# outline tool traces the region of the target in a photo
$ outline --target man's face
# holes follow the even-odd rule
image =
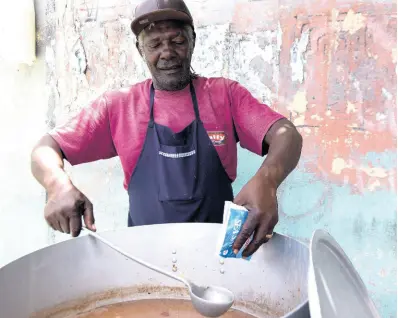
[[[146,29],[143,39],[142,52],[152,76],[153,81],[156,89],[167,90],[172,91],[184,88],[188,83],[190,79],[190,67],[193,48],[193,43],[190,45],[188,36],[180,23],[172,21],[163,21],[155,24],[155,26]]]

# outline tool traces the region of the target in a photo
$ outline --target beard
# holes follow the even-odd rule
[[[176,60],[170,61],[159,61],[156,66],[152,66],[148,65],[149,69],[151,73],[154,85],[156,89],[170,91],[175,91],[180,90],[186,87],[189,83],[191,79],[191,74],[190,69],[191,59],[185,59],[180,61]]]

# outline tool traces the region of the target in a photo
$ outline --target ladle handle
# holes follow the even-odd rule
[[[111,248],[116,251],[130,259],[142,265],[159,273],[181,282],[188,286],[190,289],[190,283],[186,280],[171,273],[166,271],[146,262],[131,255],[116,246],[101,236],[97,234],[83,226],[82,229],[88,233],[88,234],[97,239]]]

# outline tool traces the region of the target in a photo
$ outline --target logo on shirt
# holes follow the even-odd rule
[[[208,132],[209,137],[212,142],[214,146],[218,146],[225,145],[226,140],[226,136],[225,132],[221,131],[210,131],[212,132]]]

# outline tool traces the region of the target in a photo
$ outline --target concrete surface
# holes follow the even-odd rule
[[[204,76],[225,76],[240,81],[259,98],[291,119],[299,128],[304,138],[303,156],[298,168],[279,189],[280,222],[276,230],[307,242],[316,228],[325,228],[339,241],[360,273],[383,317],[396,317],[396,83],[396,4],[392,1],[307,1],[187,0],[197,24],[198,41],[194,56],[194,70]],[[46,22],[38,32],[38,40],[45,48],[46,73],[43,58],[33,67],[15,72],[0,64],[1,104],[2,109],[0,141],[2,145],[1,193],[4,199],[0,201],[0,265],[17,257],[46,245],[68,239],[65,235],[48,231],[42,219],[44,193],[30,177],[28,158],[31,146],[42,132],[66,120],[104,90],[127,85],[145,79],[149,74],[137,53],[129,27],[133,6],[138,0],[58,0],[56,11],[52,1],[40,3],[39,9]],[[125,227],[127,218],[127,195],[122,187],[123,176],[118,159],[81,165],[69,170],[74,181],[94,203],[97,225],[101,231]],[[237,192],[263,162],[261,158],[239,149],[238,178],[233,187]],[[24,238],[16,240],[15,229],[20,230]]]

